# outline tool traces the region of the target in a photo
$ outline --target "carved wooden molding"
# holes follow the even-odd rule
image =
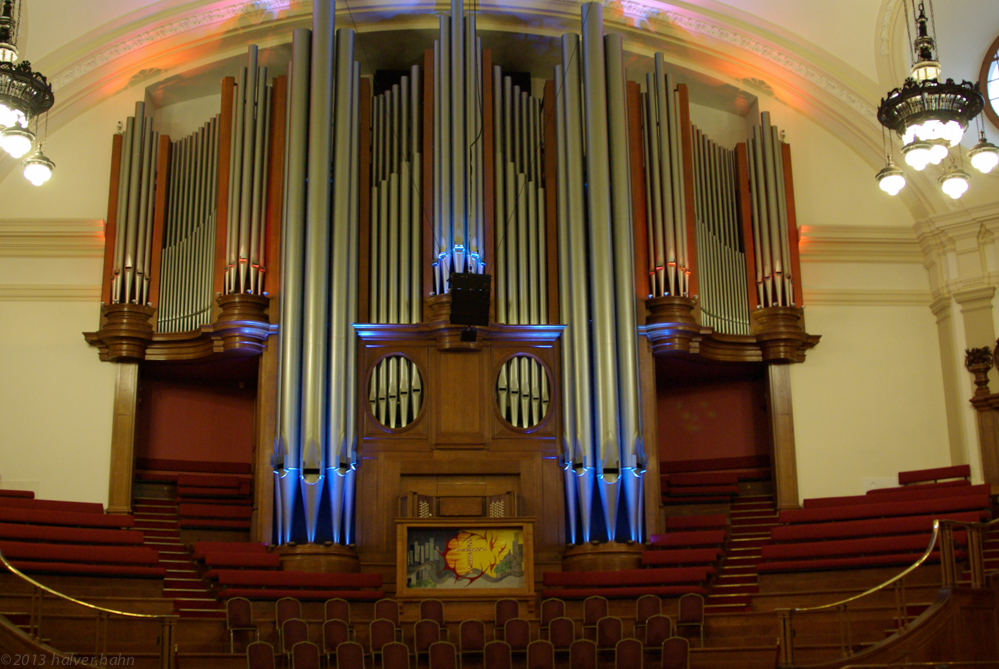
[[[687,355],[713,361],[734,362],[804,362],[806,351],[818,343],[821,336],[808,334],[804,329],[802,308],[774,307],[751,311],[752,335],[727,335],[697,324],[693,316],[694,300],[677,297],[649,299],[646,303],[649,314],[644,330],[655,355]]]
[[[154,313],[154,308],[119,304],[102,306],[102,328],[96,332],[84,333],[86,341],[99,349],[100,359],[107,362],[135,360],[162,361],[191,361],[233,356],[258,355],[265,349],[268,336],[277,331],[277,326],[269,323],[267,312],[269,298],[255,295],[229,295],[218,298],[221,313],[216,323],[201,326],[198,330],[176,333],[154,333],[150,321]]]

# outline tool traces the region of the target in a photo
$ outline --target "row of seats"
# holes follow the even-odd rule
[[[870,491],[867,495],[806,499],[802,509],[780,511],[779,518],[781,525],[770,530],[774,544],[762,547],[763,562],[759,566],[760,573],[811,571],[902,565],[916,561],[927,549],[934,519],[950,519],[968,522],[978,522],[991,518],[990,486],[969,484],[970,467],[955,467],[899,473],[899,487]],[[957,547],[966,546],[967,538],[963,531],[953,534]],[[933,550],[928,557],[932,561],[939,560],[939,550]],[[963,557],[965,552],[958,550],[958,557]]]
[[[768,456],[746,456],[742,457],[716,458],[703,460],[664,461],[660,462],[660,478],[661,500],[664,505],[687,504],[723,503],[730,502],[738,495],[740,481],[770,480],[770,461]]]
[[[105,514],[102,504],[35,499],[33,493],[10,494],[19,491],[0,491],[0,533],[0,550],[15,568],[27,573],[41,573],[65,575],[162,578],[167,573],[159,564],[159,555],[156,550],[143,546],[143,533],[132,529],[135,521],[131,515]]]
[[[656,666],[662,669],[689,669],[689,649],[684,638],[675,637],[666,640],[660,647],[660,661],[654,665],[647,664],[642,643],[635,639],[622,639],[615,645],[613,665],[616,669],[642,669],[647,666]],[[429,669],[459,669],[463,652],[450,642],[440,641],[432,644],[426,652]],[[512,669],[514,650],[504,641],[491,641],[475,652],[481,655],[484,669]],[[365,650],[356,642],[345,641],[337,645],[334,651],[326,653],[329,666],[346,667],[365,667]],[[598,669],[598,646],[591,640],[577,640],[568,649],[569,665],[575,669]],[[295,644],[288,655],[293,669],[318,669],[322,666],[319,646],[309,641],[301,641]],[[531,643],[526,652],[526,665],[532,669],[555,669],[556,650],[550,642],[538,640]],[[391,642],[382,647],[381,669],[408,669],[412,667],[409,647],[400,642]],[[264,642],[253,642],[247,648],[247,662],[249,669],[274,669],[276,665],[274,649]]]
[[[244,463],[198,462],[138,458],[136,465],[135,479],[142,481],[175,485],[178,504],[178,521],[181,529],[214,530],[249,530],[252,516],[252,481],[250,466]]]

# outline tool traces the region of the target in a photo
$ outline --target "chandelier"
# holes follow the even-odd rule
[[[903,159],[907,165],[920,172],[930,164],[939,165],[949,156],[949,149],[959,144],[971,122],[977,118],[980,125],[979,142],[970,153],[972,165],[983,172],[989,172],[999,161],[999,148],[986,141],[980,116],[985,104],[977,83],[963,81],[959,84],[952,79],[940,82],[940,65],[937,59],[932,1],[919,2],[918,10],[914,0],[910,0],[915,18],[916,39],[910,39],[912,60],[911,74],[900,87],[890,91],[878,106],[877,117],[883,128],[894,132],[901,138]],[[890,150],[891,142],[882,135],[886,150],[886,165],[876,177],[882,190],[893,196],[905,186],[905,172],[894,163]],[[942,190],[952,198],[958,198],[968,189],[968,174],[958,167],[955,158],[939,179]],[[909,31],[908,5],[903,0],[906,16],[906,26]],[[925,4],[929,4],[930,19],[926,17]]]
[[[28,61],[17,62],[18,56],[16,45],[21,9],[20,0],[0,0],[0,147],[13,157],[18,159],[29,154],[24,163],[25,176],[35,185],[43,184],[50,177],[54,163],[43,155],[41,143],[35,143],[39,116],[47,112],[54,104],[54,97],[50,86],[43,74],[33,71]],[[30,130],[31,121],[35,122],[35,133]]]

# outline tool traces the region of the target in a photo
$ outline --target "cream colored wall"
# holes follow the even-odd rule
[[[114,372],[114,365],[99,362],[97,352],[86,343],[81,333],[98,327],[99,307],[99,280],[102,258],[92,255],[88,257],[0,257],[0,348],[3,352],[0,382],[0,487],[32,490],[41,498],[107,503]],[[10,249],[0,246],[0,256]]]

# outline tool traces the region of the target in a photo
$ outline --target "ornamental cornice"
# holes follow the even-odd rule
[[[19,220],[17,221],[0,221],[0,257],[104,257],[104,220]]]
[[[802,226],[800,230],[800,256],[803,263],[828,262],[843,263],[923,263],[924,257],[915,233],[910,227],[867,226],[826,226]]]

